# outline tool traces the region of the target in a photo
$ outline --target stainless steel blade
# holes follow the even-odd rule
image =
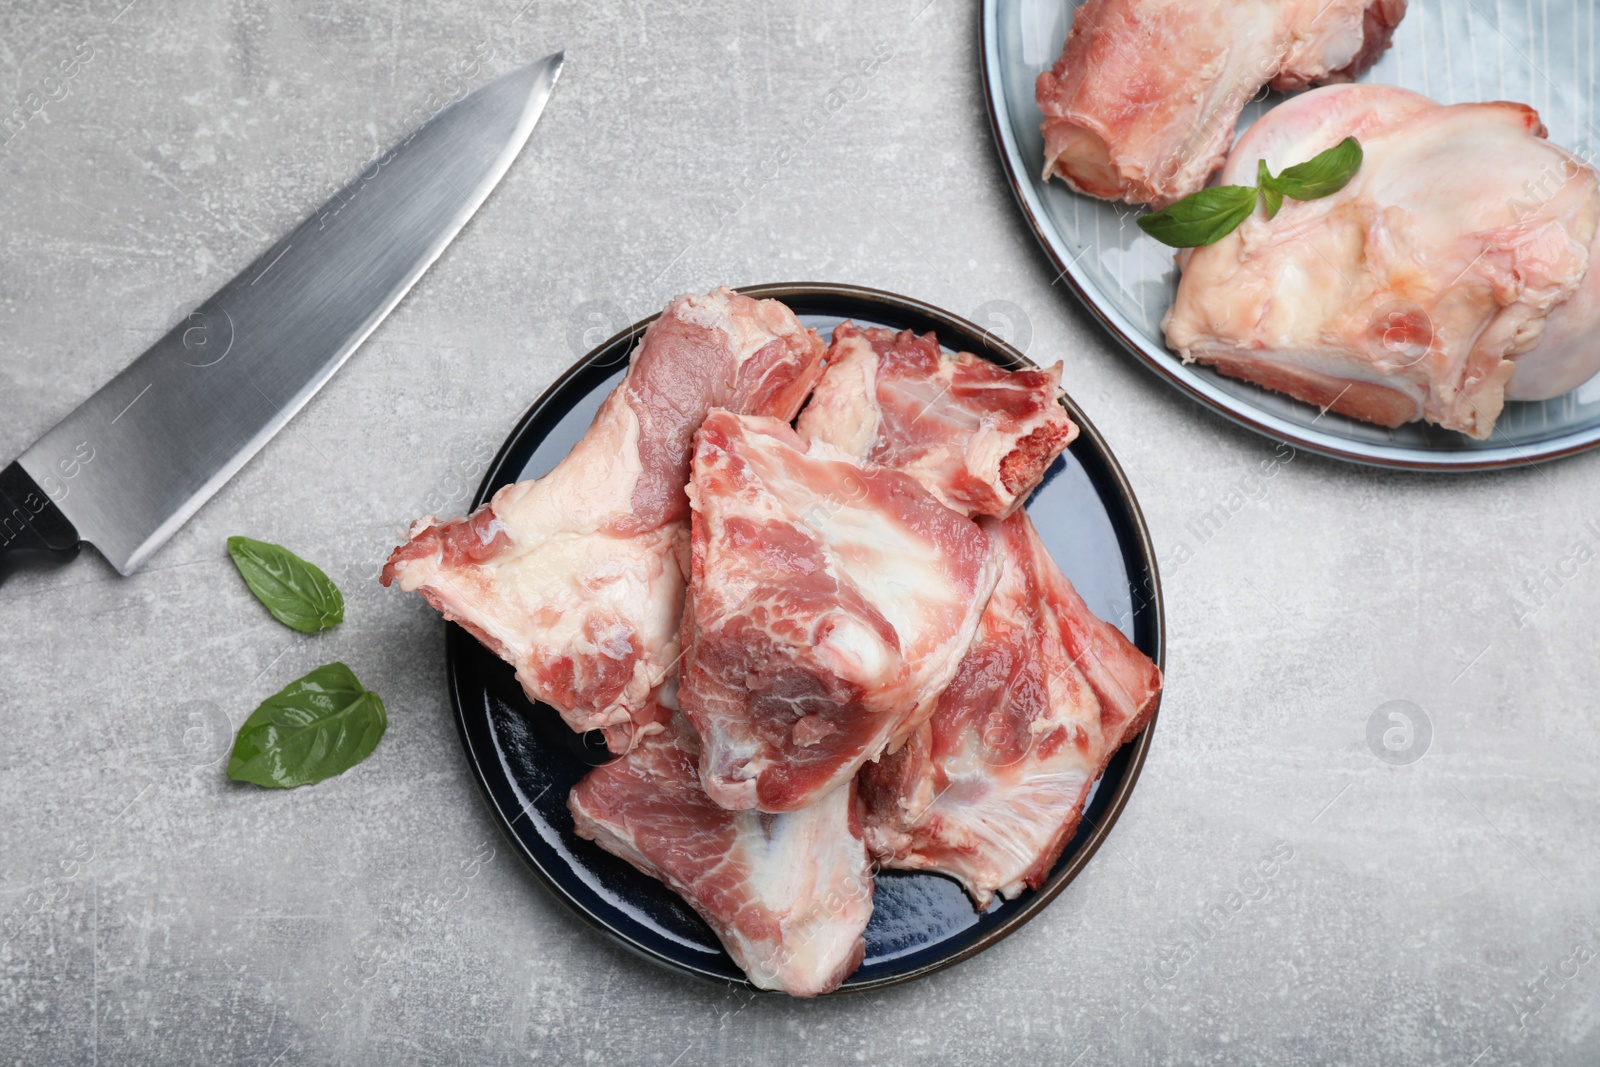
[[[559,53],[509,73],[459,100],[416,129],[30,447],[18,460],[77,528],[123,575],[133,572],[296,413],[381,321],[465,224],[506,172],[538,119],[563,64]]]

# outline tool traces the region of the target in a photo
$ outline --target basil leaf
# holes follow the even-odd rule
[[[315,669],[263,702],[239,729],[227,767],[227,777],[267,787],[289,788],[318,782],[342,773],[371,755],[386,730],[387,716],[382,700],[375,692],[365,689],[346,665],[336,662]]]
[[[1257,191],[1254,187],[1236,186],[1221,186],[1202,190],[1171,205],[1163,210],[1141,217],[1137,223],[1149,235],[1169,246],[1183,248],[1213,244],[1237,228],[1254,212],[1257,199]]]
[[[1354,137],[1347,137],[1339,144],[1319,154],[1309,161],[1289,167],[1276,177],[1263,181],[1263,188],[1269,187],[1286,197],[1299,201],[1319,199],[1340,191],[1351,181],[1360,168],[1364,154],[1360,145]]]
[[[228,538],[227,546],[230,556],[252,592],[277,620],[298,631],[310,634],[342,622],[344,614],[344,600],[339,590],[322,570],[281,546],[237,536]]]
[[[1268,220],[1275,218],[1283,203],[1284,195],[1273,186],[1273,177],[1264,160],[1258,160],[1258,184],[1265,207]]]
[[[1332,195],[1345,187],[1360,169],[1364,153],[1358,141],[1349,136],[1339,144],[1317,155],[1311,160],[1288,168],[1275,178],[1264,160],[1259,160],[1256,187],[1226,186],[1204,189],[1137,221],[1144,231],[1167,245],[1181,248],[1211,245],[1235,230],[1253,214],[1259,197],[1268,219],[1275,218],[1286,198],[1302,201],[1313,200]]]

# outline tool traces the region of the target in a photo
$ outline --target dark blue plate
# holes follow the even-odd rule
[[[575,835],[565,798],[587,769],[609,758],[597,733],[582,737],[568,730],[553,710],[527,701],[508,666],[453,625],[446,640],[451,693],[468,759],[503,829],[549,889],[593,925],[634,953],[679,973],[750,986],[703,920],[667,887]],[[886,871],[878,875],[864,963],[841,989],[871,989],[914,978],[967,958],[1013,931],[1054,898],[1088,861],[1113,825],[1135,783],[1155,728],[1152,723],[1117,754],[1091,794],[1083,822],[1043,888],[977,912],[954,880],[933,874]],[[1125,477],[1092,424],[1069,398],[1068,406],[1082,433],[1026,505],[1045,543],[1093,611],[1114,621],[1158,664],[1163,664],[1163,617],[1155,557],[1144,522]],[[499,487],[548,472],[582,435],[602,399],[621,378],[646,319],[596,348],[553,384],[519,422],[487,473],[473,504],[483,504]],[[1024,356],[989,333],[929,305],[874,290],[826,283],[746,287],[747,295],[780,299],[825,336],[841,320],[935,332],[946,347],[974,352],[1005,366],[1026,365]]]

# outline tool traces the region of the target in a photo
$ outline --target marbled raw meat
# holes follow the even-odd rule
[[[1078,432],[1061,401],[1061,362],[1043,370],[1007,370],[972,353],[944,353],[934,335],[856,326],[848,321],[834,330],[823,376],[796,426],[801,435],[828,441],[862,461],[897,469],[913,476],[946,505],[967,515],[1007,516],[1023,502]]]
[[[643,737],[627,755],[591,771],[570,793],[568,803],[578,834],[668,885],[706,919],[736,962],[757,986],[806,997],[831,991],[861,964],[865,946],[863,934],[872,911],[873,877],[849,783],[797,812],[773,815],[752,811],[730,811],[712,802],[699,784],[696,737],[682,718],[667,720],[665,730]]]
[[[671,673],[679,656],[678,629],[687,569],[689,506],[685,490],[694,431],[712,407],[792,419],[821,373],[822,341],[782,304],[720,289],[703,296],[679,296],[647,330],[634,353],[627,376],[603,403],[583,438],[553,470],[541,478],[506,486],[474,514],[446,523],[427,517],[413,525],[409,542],[394,550],[381,579],[418,593],[511,664],[529,698],[554,706],[574,730],[604,729],[613,751],[626,751],[638,726],[649,730],[651,694]]]
[[[703,741],[701,779],[712,800],[728,808],[784,812],[803,807],[848,782],[863,763],[902,741],[931,709],[971,641],[981,611],[998,575],[991,541],[975,523],[941,504],[909,475],[861,465],[823,441],[807,443],[781,421],[713,411],[698,434],[690,493],[693,505],[692,574],[684,615],[679,700]]]
[[[981,909],[998,893],[1008,898],[1041,885],[1077,829],[1090,788],[1121,745],[1145,726],[1157,706],[1162,679],[1157,667],[1116,628],[1093,615],[1050,557],[1024,511],[1002,521],[984,520],[1003,549],[1004,573],[985,610],[977,637],[929,719],[902,748],[865,767],[859,778],[868,846],[883,867],[935,871],[958,878]]]

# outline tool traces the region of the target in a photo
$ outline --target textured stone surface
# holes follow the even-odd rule
[[[976,59],[976,10],[958,0],[794,3],[409,0],[391,5],[274,0],[11,0],[0,12],[0,101],[20,100],[85,41],[94,57],[0,152],[0,458],[14,455],[334,189],[427,96],[565,46],[570,60],[556,99],[506,182],[419,286],[310,406],[131,580],[90,553],[63,571],[8,582],[0,602],[0,1060],[22,1064],[800,1063],[1592,1063],[1600,1061],[1600,742],[1595,723],[1599,455],[1506,474],[1448,478],[1374,472],[1275,450],[1176,397],[1115,351],[1062,290],[1007,195],[987,130]],[[443,687],[442,624],[422,603],[369,581],[401,523],[439,502],[456,509],[516,416],[588,344],[689,288],[796,279],[844,280],[905,292],[967,315],[996,299],[1024,309],[1034,357],[1067,359],[1066,382],[1127,465],[1159,545],[1169,614],[1170,684],[1145,776],[1109,844],[1059,900],[1017,937],[950,971],[882,994],[794,1004],[684,982],[615,950],[546,895],[503,843],[463,762]],[[337,657],[386,696],[392,727],[373,759],[349,775],[287,794],[233,786],[221,774],[229,733],[265,694]],[[317,638],[290,633],[260,611],[231,570],[222,542],[235,532],[283,542],[323,564],[346,589],[349,621]],[[1430,726],[1425,755],[1406,766],[1376,758],[1368,724],[1389,701],[1409,701]],[[893,53],[865,83],[842,81],[859,59]],[[1273,849],[1293,851],[1270,880],[1248,878]]]

